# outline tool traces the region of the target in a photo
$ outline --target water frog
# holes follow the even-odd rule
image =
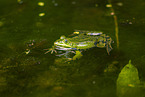
[[[56,56],[65,56],[67,59],[74,60],[81,57],[82,56],[81,52],[90,48],[96,47],[101,48],[106,48],[108,54],[109,56],[109,53],[112,49],[111,43],[113,42],[111,38],[112,37],[110,37],[102,32],[98,31],[79,31],[81,30],[73,32],[73,34],[68,37],[65,37],[63,34],[59,39],[55,41],[53,46],[51,46],[53,47],[49,49],[45,49],[48,50],[45,54],[49,52],[53,53],[57,53]],[[67,56],[69,55],[71,54],[75,55],[72,57]]]

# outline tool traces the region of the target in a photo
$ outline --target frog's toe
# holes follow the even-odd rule
[[[48,49],[48,51],[43,54],[46,54],[50,52]]]
[[[55,53],[58,53],[56,52],[58,51],[54,50]]]
[[[51,54],[55,53],[53,52],[58,53],[56,52],[58,51],[54,50],[49,50],[49,53],[51,51]]]
[[[51,54],[53,54],[53,50],[52,49]]]

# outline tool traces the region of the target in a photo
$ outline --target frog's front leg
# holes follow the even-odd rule
[[[68,59],[64,62],[72,61],[70,60],[75,60],[80,58],[84,55],[81,54],[81,51],[74,51],[76,52],[72,51],[70,52],[72,53],[76,53],[74,54],[76,55],[71,58],[65,58]]]
[[[46,54],[48,54],[46,53],[51,52],[51,55],[54,51],[56,53],[58,52],[54,49],[57,47],[54,46],[56,45],[52,46],[53,47],[49,49],[45,49],[43,50],[48,50],[48,51],[44,53]]]
[[[56,56],[63,57],[61,58],[66,60],[62,60],[66,62],[67,62],[78,59],[82,56],[81,51],[67,51],[64,53],[56,55]],[[70,53],[76,54],[72,57],[70,57],[69,54],[72,54]]]
[[[69,61],[78,59],[82,57],[83,56],[81,52],[82,51],[77,51],[79,50],[75,51],[68,51],[75,54],[72,58],[65,56],[67,60],[66,62]],[[67,54],[66,53],[66,55],[67,55]]]
[[[77,51],[79,50],[75,51],[75,53],[76,55],[71,59],[74,60],[81,58],[83,56],[81,51]]]

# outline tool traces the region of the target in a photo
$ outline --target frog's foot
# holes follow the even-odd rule
[[[57,52],[55,49],[51,48],[49,49],[43,49],[45,50],[49,50],[43,54],[45,54],[49,53],[50,51],[52,55],[54,51],[56,54]]]

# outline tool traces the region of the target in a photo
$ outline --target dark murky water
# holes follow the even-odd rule
[[[108,95],[112,95],[112,97],[116,97],[116,81],[119,73],[123,66],[127,64],[130,59],[132,60],[132,64],[136,66],[139,72],[140,81],[145,82],[144,72],[145,68],[145,51],[144,47],[145,23],[145,12],[144,14],[145,6],[145,1],[143,0],[131,1],[133,0],[122,1],[112,0],[112,4],[115,11],[118,19],[119,33],[119,40],[120,44],[118,50],[116,44],[114,21],[113,17],[110,13],[110,8],[106,8],[106,4],[108,4],[107,0],[83,0],[85,1],[77,0],[65,0],[61,1],[57,0],[42,0],[41,2],[44,2],[44,6],[39,6],[38,4],[39,2],[34,0],[26,0],[20,1],[5,0],[0,2],[0,93],[1,97],[68,97],[108,97]],[[70,63],[59,63],[54,55],[48,54],[44,54],[45,52],[43,49],[49,48],[54,44],[52,43],[62,35],[70,35],[75,29],[84,30],[102,31],[106,34],[110,36],[114,41],[113,48],[110,55],[107,54],[105,49],[94,48],[83,53],[84,54],[82,58],[78,60],[74,61]],[[106,71],[107,66],[114,63],[112,62],[116,62],[117,70],[112,72]],[[144,88],[141,88],[141,97],[145,97]],[[27,54],[25,52],[27,48],[31,49],[31,53]],[[29,47],[27,45],[33,42],[35,44]],[[139,97],[136,94],[135,97]]]

